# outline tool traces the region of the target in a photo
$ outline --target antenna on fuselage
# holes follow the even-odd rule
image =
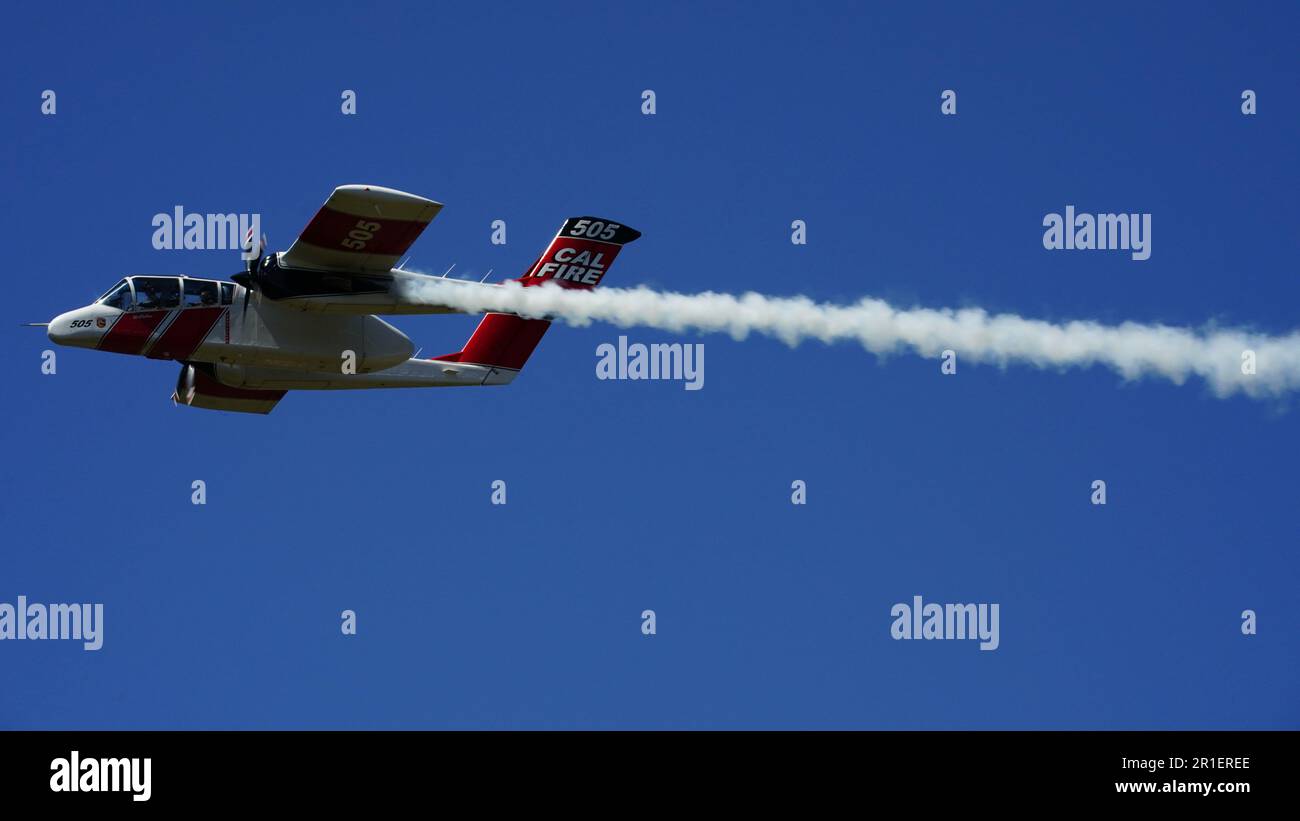
[[[481,284],[486,281],[486,280],[492,273],[494,269],[489,269],[489,270],[479,282]]]
[[[444,274],[440,277],[445,279],[448,275],[455,267],[455,262],[444,272]]]

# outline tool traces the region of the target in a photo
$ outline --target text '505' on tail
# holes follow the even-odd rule
[[[590,289],[598,286],[622,247],[640,237],[641,233],[620,223],[593,217],[577,217],[568,219],[543,253],[518,280],[524,287],[551,283],[571,289]],[[451,361],[488,366],[503,372],[498,379],[490,379],[484,384],[505,384],[522,368],[550,325],[550,320],[526,319],[511,314],[487,313],[461,352],[434,358],[441,361]]]

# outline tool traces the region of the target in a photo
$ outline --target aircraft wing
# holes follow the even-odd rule
[[[387,273],[412,244],[442,208],[442,204],[412,194],[372,185],[345,185],[337,188],[280,259],[281,266],[353,273]]]
[[[218,410],[268,415],[285,395],[286,390],[260,390],[230,387],[218,381],[212,373],[212,367],[209,363],[183,363],[172,400],[188,406]]]

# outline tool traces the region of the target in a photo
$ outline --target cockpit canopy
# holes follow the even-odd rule
[[[186,277],[132,276],[121,280],[95,302],[126,311],[143,311],[198,307],[212,307],[232,304],[235,283]]]

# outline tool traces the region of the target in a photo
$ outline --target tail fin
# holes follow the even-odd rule
[[[623,246],[639,238],[640,232],[620,224],[592,217],[569,218],[543,253],[517,281],[526,286],[540,285],[551,280],[561,287],[590,290],[598,285]],[[487,313],[462,350],[436,359],[489,366],[498,369],[517,372],[522,368],[550,325],[549,320],[527,319],[510,314]]]

